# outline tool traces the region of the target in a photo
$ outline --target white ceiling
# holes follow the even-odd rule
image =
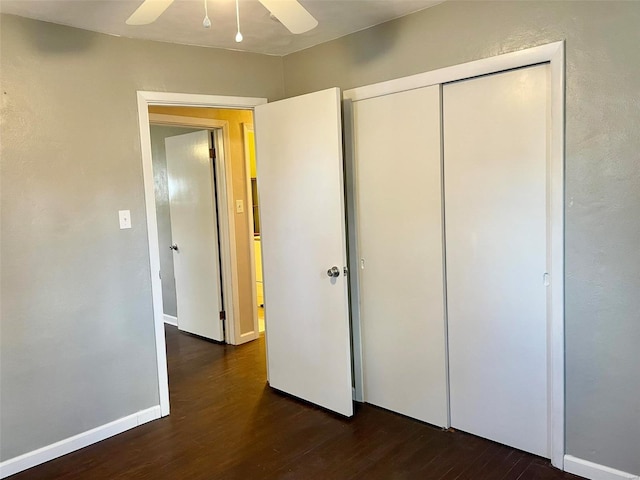
[[[175,43],[241,50],[274,55],[286,55],[390,20],[437,4],[444,0],[299,0],[302,5],[319,21],[319,25],[311,31],[300,35],[293,35],[280,23],[270,18],[269,12],[256,0],[240,0],[240,21],[244,40],[241,44],[234,41],[236,31],[235,0],[208,0],[209,15],[213,26],[206,30],[202,25],[204,14],[204,0],[176,0],[154,24],[143,26],[128,26],[124,22],[142,2],[142,0],[0,0],[0,12],[21,16],[124,37],[148,39]]]

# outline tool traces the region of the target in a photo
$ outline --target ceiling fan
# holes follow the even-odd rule
[[[318,25],[318,21],[296,0],[259,0],[261,4],[289,30],[292,34],[298,34],[306,32],[314,28]],[[126,25],[146,25],[154,22],[175,0],[145,0],[126,21]]]

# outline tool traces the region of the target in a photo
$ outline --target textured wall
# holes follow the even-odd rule
[[[566,150],[566,422],[567,450],[569,454],[640,475],[640,238],[640,23],[640,2],[472,2],[448,1],[433,8],[284,57],[286,96],[337,86],[347,89],[564,39],[567,47]]]
[[[164,138],[198,131],[194,129],[179,127],[155,125],[151,125],[150,130],[152,153],[158,234],[160,249],[160,264],[162,288],[163,313],[172,316],[177,316],[175,279],[174,275],[173,252],[168,247],[172,244],[171,221],[168,186],[167,165]]]
[[[2,110],[1,125],[1,222],[0,425],[0,460],[8,459],[158,404],[158,395],[149,264],[136,95],[136,90],[147,90],[266,97],[272,100],[282,97],[282,60],[277,57],[125,39],[4,15],[0,16],[0,53]],[[133,229],[118,230],[118,209],[131,209]]]
[[[158,403],[152,311],[135,91],[140,89],[282,98],[281,58],[124,39],[3,15],[0,20],[1,116],[1,221],[2,297],[0,331],[0,459],[7,459]],[[640,475],[640,248],[640,118],[640,2],[451,2],[284,58],[286,94],[290,96],[335,85],[350,88],[563,39],[567,39],[567,204],[566,208],[567,445],[570,454]],[[117,209],[132,210],[133,230],[118,231]]]

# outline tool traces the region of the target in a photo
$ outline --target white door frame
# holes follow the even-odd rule
[[[540,46],[388,81],[347,90],[342,94],[346,104],[376,97],[429,86],[436,85],[543,63],[550,63],[550,78],[551,116],[548,173],[548,198],[550,226],[548,237],[548,267],[552,279],[548,292],[548,340],[549,438],[551,462],[557,468],[564,469],[565,441],[565,375],[564,330],[564,223],[565,107],[565,45],[564,40]],[[358,286],[352,303],[354,345],[360,345],[359,310],[357,305]],[[354,358],[356,386],[356,398],[361,397],[362,383],[361,358]],[[352,258],[359,258],[357,252],[351,252]],[[352,279],[359,285],[357,273]],[[347,150],[354,148],[347,141]],[[357,215],[356,206],[351,206]],[[355,188],[355,184],[348,187]]]
[[[170,414],[166,348],[161,284],[160,275],[155,273],[160,271],[160,258],[157,225],[150,130],[149,106],[167,106],[200,107],[253,110],[255,106],[267,103],[267,99],[263,98],[220,96],[163,92],[137,91],[137,97],[145,203],[149,249],[149,259],[151,276],[152,298],[158,374],[160,409],[162,417]],[[233,231],[233,211],[229,212],[229,208],[233,209],[234,201],[229,202],[224,194],[222,200],[227,203],[226,208],[220,208],[221,225],[226,224],[229,234]],[[222,138],[218,148],[227,146],[224,137],[224,128],[217,127],[221,133]],[[189,126],[181,120],[180,125]],[[221,237],[230,237],[221,233]],[[226,174],[231,174],[228,167]],[[234,322],[227,322],[228,327]],[[225,179],[226,184],[227,176],[221,176]],[[232,194],[228,189],[227,195]]]
[[[251,277],[253,304],[253,320],[254,328],[252,339],[258,338],[259,332],[257,294],[256,271],[255,248],[253,201],[253,195],[251,177],[251,170],[249,152],[248,132],[254,132],[254,128],[253,123],[242,123],[244,154],[244,163],[246,184],[247,196],[247,203],[246,207],[248,227],[252,242],[250,247]],[[255,136],[254,138],[254,150],[255,148]]]

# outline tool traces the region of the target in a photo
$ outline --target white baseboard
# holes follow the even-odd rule
[[[252,331],[241,334],[240,337],[239,341],[236,343],[232,343],[235,345],[240,345],[256,339],[259,338],[259,333],[254,330],[252,330]]]
[[[163,314],[164,319],[164,323],[178,327],[177,326],[177,317],[171,315],[165,314]]]
[[[0,463],[0,479],[7,477],[67,454],[116,435],[125,431],[161,417],[161,409],[158,405],[87,431],[52,444],[5,461]]]
[[[570,455],[564,455],[564,470],[567,472],[584,477],[591,480],[640,480],[639,476],[618,470],[598,464],[574,457]]]

